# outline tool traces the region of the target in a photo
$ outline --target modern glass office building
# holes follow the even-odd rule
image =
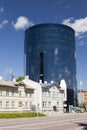
[[[69,104],[74,104],[74,96],[75,96],[74,92],[76,89],[76,61],[75,42],[75,34],[73,29],[65,25],[59,24],[39,24],[28,28],[25,32],[25,41],[24,48],[25,66],[25,74],[29,76],[32,80],[37,81],[40,79],[44,82],[45,81],[49,82],[53,81],[57,83],[59,83],[61,79],[63,79],[65,80],[67,85],[68,91],[67,95]]]

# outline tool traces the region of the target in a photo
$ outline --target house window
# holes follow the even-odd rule
[[[6,96],[9,96],[9,90],[6,90]]]
[[[32,102],[30,102],[30,107],[32,107]]]
[[[32,97],[32,93],[30,93],[29,96]]]
[[[43,108],[45,105],[43,100],[43,102]]]
[[[0,90],[0,96],[2,96],[2,90]]]
[[[28,92],[26,92],[25,95],[25,97],[28,97]]]
[[[65,97],[65,92],[64,94],[64,99]]]
[[[59,94],[59,92],[56,93]]]
[[[52,94],[52,98],[55,98],[55,91],[53,91]]]
[[[49,91],[48,96],[51,97],[51,92],[50,93]]]
[[[22,101],[19,101],[19,107],[22,107]]]
[[[45,100],[44,104],[45,108],[47,106],[47,102]]]
[[[43,94],[44,97],[47,96],[47,92],[44,91]]]
[[[12,108],[13,107],[15,106],[15,102],[13,100],[11,103]]]
[[[48,104],[49,108],[51,106],[51,102],[49,100]]]
[[[12,89],[11,94],[11,96],[14,96],[14,91]]]
[[[59,94],[59,92],[57,92],[57,97]]]
[[[6,107],[9,107],[9,101],[6,101]]]
[[[25,107],[28,107],[28,102],[25,102]]]
[[[34,91],[31,91],[30,93],[30,97],[33,97],[34,93]]]
[[[22,91],[20,89],[19,94],[19,96],[22,96]]]
[[[2,108],[2,101],[0,101],[0,108]]]

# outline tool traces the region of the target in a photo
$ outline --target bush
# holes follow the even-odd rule
[[[0,113],[0,117],[1,119],[4,118],[17,118],[30,117],[36,117],[37,115],[37,113],[33,113],[29,112],[30,113],[25,112],[27,113]],[[42,117],[40,116],[47,116],[42,113],[38,113],[38,116]]]

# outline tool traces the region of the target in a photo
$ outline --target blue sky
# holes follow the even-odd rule
[[[77,74],[78,86],[82,86],[83,88],[87,88],[87,57],[86,59],[87,53],[87,0],[0,0],[0,75],[5,79],[9,78],[7,74],[12,73],[14,74],[15,78],[19,76],[24,74],[23,68],[24,48],[24,30],[30,26],[41,23],[62,23],[67,25],[71,27],[75,30],[76,40],[76,45],[77,65]]]

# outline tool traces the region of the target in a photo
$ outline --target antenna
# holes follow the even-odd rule
[[[5,71],[6,75],[6,80],[13,80],[14,76],[13,71],[11,68],[7,67]]]

